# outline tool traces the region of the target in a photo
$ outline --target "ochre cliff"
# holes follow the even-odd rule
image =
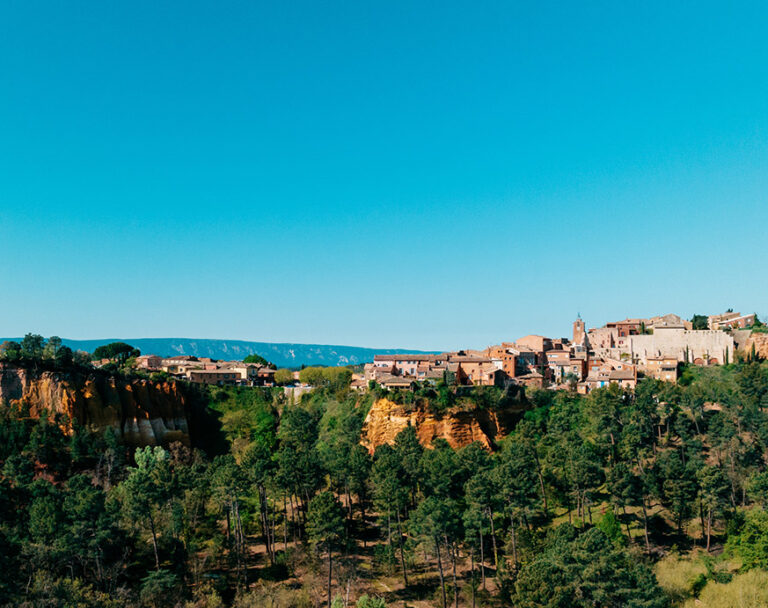
[[[373,404],[364,422],[361,443],[371,451],[380,445],[393,442],[398,433],[410,425],[414,427],[423,446],[430,447],[434,439],[443,438],[454,448],[461,448],[475,441],[479,442],[488,449],[495,449],[495,441],[509,433],[523,407],[497,410],[450,411],[440,414],[432,413],[426,406],[399,405],[383,397]]]
[[[171,382],[153,382],[141,379],[122,380],[104,373],[59,372],[30,369],[0,363],[0,403],[25,403],[31,416],[38,417],[44,411],[61,413],[85,427],[95,430],[114,428],[127,444],[138,446],[167,444],[176,441],[190,445],[189,412],[190,396],[182,385]]]
[[[744,350],[749,355],[752,351],[754,346],[756,356],[761,359],[768,359],[768,334],[752,332],[748,339]]]

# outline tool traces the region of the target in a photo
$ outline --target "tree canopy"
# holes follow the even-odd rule
[[[244,358],[243,361],[245,363],[252,364],[256,364],[264,366],[270,366],[269,362],[263,357],[255,353],[252,353]]]
[[[124,342],[119,341],[97,347],[93,352],[93,359],[98,360],[105,359],[116,360],[119,362],[123,362],[131,357],[137,357],[141,354],[140,350]]]

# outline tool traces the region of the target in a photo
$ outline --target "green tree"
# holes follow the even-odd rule
[[[497,483],[504,501],[504,507],[510,523],[513,567],[517,569],[518,562],[517,529],[520,524],[529,525],[539,506],[538,483],[534,458],[528,446],[518,441],[510,441],[504,447],[501,453],[500,463],[496,470]],[[592,482],[587,480],[580,483],[589,486]]]
[[[472,548],[476,545],[480,553],[481,577],[482,585],[485,590],[485,538],[490,533],[492,550],[494,561],[494,567],[498,569],[498,552],[495,519],[503,504],[502,492],[500,486],[501,479],[493,467],[478,469],[465,485],[465,502],[466,506],[463,516],[465,531],[465,537]],[[474,543],[475,536],[478,542]]]
[[[668,606],[668,601],[659,587],[651,570],[643,564],[636,564],[626,549],[612,543],[603,531],[598,528],[591,528],[580,534],[568,524],[563,524],[551,533],[543,551],[539,552],[536,558],[522,567],[515,585],[514,606],[521,608],[591,608],[597,607],[662,608]]]
[[[323,373],[323,368],[311,366],[310,367],[306,367],[300,370],[299,375],[300,383],[315,387],[323,386],[325,383],[325,377]]]
[[[700,500],[704,513],[704,517],[706,540],[706,550],[710,551],[710,545],[713,519],[724,513],[730,504],[729,499],[730,494],[729,483],[719,467],[706,465],[698,469],[696,474],[700,489]]]
[[[317,419],[306,409],[302,407],[293,407],[284,411],[280,423],[278,432],[279,446],[276,456],[281,483],[288,489],[292,496],[298,497],[306,506],[321,483],[322,475],[316,444],[318,437]]]
[[[362,523],[365,524],[365,503],[368,492],[368,482],[371,476],[371,471],[373,463],[369,451],[358,443],[352,449],[349,456],[349,482],[351,492],[358,497],[358,503],[361,513]]]
[[[5,361],[14,362],[19,360],[22,356],[22,349],[19,343],[12,341],[5,341],[0,346],[0,358]]]
[[[45,340],[42,336],[37,334],[27,333],[20,344],[21,350],[23,356],[29,359],[38,359],[42,358],[44,346],[45,346]]]
[[[118,489],[124,512],[129,521],[137,523],[146,522],[149,526],[152,541],[155,565],[155,570],[160,571],[160,560],[158,546],[157,516],[159,511],[166,502],[167,496],[168,454],[162,447],[155,447],[137,448],[135,455],[136,467],[130,468],[127,477],[120,485]]]
[[[690,321],[692,324],[692,330],[704,330],[708,329],[708,318],[706,315],[694,314]]]
[[[457,496],[463,486],[464,481],[461,477],[462,469],[457,455],[445,439],[435,439],[432,444],[432,449],[423,451],[419,468],[423,482],[422,490],[425,495],[437,495],[443,497]]]
[[[69,454],[66,449],[68,441],[62,428],[64,421],[58,416],[54,416],[52,421],[44,416],[39,418],[31,429],[26,448],[36,461],[46,465],[53,471],[63,472],[69,467]]]
[[[332,553],[334,545],[338,543],[342,537],[344,530],[342,509],[340,504],[334,495],[327,490],[316,495],[310,502],[307,517],[307,531],[310,541],[318,548],[325,548],[327,554],[328,566],[327,604],[330,608],[331,604],[332,580]]]
[[[242,362],[249,364],[255,364],[265,366],[270,366],[270,363],[263,357],[255,353],[252,353],[244,358]]]
[[[142,603],[153,608],[161,608],[175,604],[174,600],[180,599],[179,581],[176,575],[166,570],[158,570],[150,573],[141,580],[140,598]]]
[[[320,431],[317,446],[317,450],[325,469],[328,473],[334,490],[339,494],[346,497],[348,517],[352,520],[352,508],[351,489],[353,481],[353,460],[351,456],[359,445],[362,422],[358,409],[350,402],[337,403],[333,401],[326,404],[326,410],[320,421]],[[359,452],[355,462],[359,465],[365,464],[359,457]]]
[[[274,563],[275,555],[274,541],[270,534],[270,517],[267,494],[267,486],[276,468],[276,464],[272,457],[272,441],[257,440],[251,443],[243,455],[241,464],[245,474],[257,490],[262,533],[267,554],[271,562]]]
[[[59,367],[66,368],[72,366],[74,359],[72,350],[66,346],[62,346],[56,350],[54,357],[55,364]]]
[[[407,507],[409,492],[404,483],[404,472],[399,456],[391,446],[384,444],[376,449],[371,475],[373,486],[374,505],[380,516],[386,519],[387,525],[387,539],[390,555],[392,554],[392,520],[395,519],[402,574],[405,588],[408,586],[408,582],[403,543],[402,517]]]
[[[399,432],[395,439],[394,448],[402,467],[403,475],[403,484],[409,489],[411,496],[411,505],[415,504],[415,497],[422,479],[421,460],[424,449],[419,440],[415,428],[409,424],[406,428]]]
[[[454,561],[453,544],[457,536],[460,525],[458,504],[450,498],[435,496],[430,496],[421,502],[411,516],[409,527],[414,534],[433,547],[436,554],[441,588],[443,608],[447,606],[446,586],[442,558],[442,547],[444,546]],[[456,605],[458,606],[458,591],[456,583],[455,566],[454,567],[454,592]]]
[[[247,492],[248,484],[248,479],[244,470],[237,463],[231,454],[226,454],[215,458],[212,464],[210,480],[213,496],[221,506],[226,518],[227,530],[227,537],[230,542],[230,547],[234,553],[239,585],[245,585],[247,572],[246,555],[246,539],[241,510],[242,499]],[[252,458],[248,460],[252,465],[257,459]]]
[[[107,508],[106,495],[87,475],[80,474],[69,478],[63,497],[62,506],[63,524],[58,540],[61,551],[61,562],[66,565],[70,572],[78,573],[83,579],[93,582],[101,588],[110,588],[114,583],[116,565],[120,564],[127,540],[114,515],[114,509]]]
[[[274,380],[277,385],[285,385],[292,384],[294,381],[293,373],[290,369],[282,368],[275,371]]]
[[[58,351],[62,346],[62,341],[60,337],[56,336],[51,336],[48,340],[43,349],[43,358],[50,359],[54,359]]]
[[[131,357],[137,357],[141,354],[139,349],[137,349],[129,344],[119,341],[97,347],[93,352],[92,358],[95,360],[106,359],[115,359],[120,363],[124,362]]]
[[[53,545],[59,535],[63,520],[61,505],[62,501],[60,491],[50,483],[39,479],[31,487],[32,500],[29,507],[29,520],[28,524],[30,535],[35,542],[48,546]]]
[[[760,472],[753,474],[748,484],[748,491],[751,499],[760,503],[764,509],[768,509],[768,471],[760,471]]]
[[[299,371],[299,376],[300,382],[314,387],[324,387],[334,391],[342,391],[348,389],[352,376],[352,371],[346,367],[319,367],[315,366],[305,368]]]
[[[343,391],[349,388],[352,377],[352,372],[349,368],[343,367],[330,367],[328,368],[322,368],[322,375],[324,384],[332,391]]]
[[[643,494],[642,481],[640,477],[634,473],[628,463],[622,461],[617,463],[613,468],[609,470],[607,478],[607,488],[611,497],[611,501],[616,509],[621,509],[625,523],[627,536],[630,540],[632,539],[629,524],[630,517],[627,512],[627,507],[636,506],[640,506],[643,500]]]
[[[627,397],[619,385],[614,383],[605,388],[596,389],[589,394],[586,400],[585,407],[588,423],[585,430],[596,445],[600,455],[607,460],[609,466],[613,466],[617,457],[617,452],[620,435],[623,425],[622,415]]]
[[[745,570],[755,568],[768,569],[768,511],[760,509],[753,509],[746,513],[745,521],[741,529],[737,534],[729,536],[726,546],[728,550],[738,555],[741,559]]]
[[[364,593],[356,602],[356,608],[387,608],[384,600],[380,598],[375,597],[371,597]]]
[[[614,543],[619,544],[623,544],[624,540],[621,530],[621,524],[612,511],[607,511],[597,522],[597,527]]]
[[[661,496],[665,504],[670,508],[677,526],[678,532],[682,534],[683,523],[692,513],[692,508],[695,504],[696,490],[695,469],[688,463],[684,462],[679,451],[661,453],[658,460],[658,473],[661,484]]]

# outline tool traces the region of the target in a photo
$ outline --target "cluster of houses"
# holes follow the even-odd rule
[[[154,355],[142,355],[137,358],[136,367],[147,372],[164,372],[174,377],[198,384],[222,385],[261,386],[273,386],[275,370],[267,366],[239,361],[225,361],[208,358],[182,355],[164,358]]]
[[[484,349],[427,354],[375,355],[373,363],[365,365],[363,377],[357,381],[361,387],[372,381],[388,388],[411,388],[417,383],[434,383],[440,380],[459,385],[494,386],[517,385],[540,388],[549,387],[574,389],[583,394],[614,383],[626,388],[635,388],[639,377],[645,376],[671,382],[677,382],[679,364],[686,363],[705,366],[723,364],[733,361],[735,351],[747,337],[756,316],[729,312],[708,317],[708,330],[694,330],[691,323],[674,314],[670,314],[644,319],[627,319],[587,330],[580,316],[573,324],[573,338],[550,338],[538,335],[529,335],[512,342],[507,342]]]
[[[572,338],[550,338],[539,335],[530,335],[481,350],[463,350],[433,354],[375,355],[372,363],[365,364],[362,374],[353,374],[352,388],[366,389],[372,381],[386,388],[412,389],[420,384],[444,382],[460,386],[519,386],[535,388],[569,388],[583,394],[610,384],[617,384],[625,388],[635,388],[639,378],[648,377],[676,383],[680,364],[687,363],[704,366],[726,364],[734,360],[735,351],[744,346],[756,321],[756,315],[728,312],[707,317],[708,329],[694,329],[692,323],[674,314],[641,319],[637,318],[608,323],[601,327],[587,329],[580,316],[573,324]],[[275,370],[265,365],[182,355],[171,357],[140,355],[136,361],[136,367],[147,372],[163,372],[192,383],[212,385],[275,386]],[[299,383],[299,372],[294,372],[294,384]]]
[[[744,329],[750,327],[754,324],[756,317],[754,313],[743,315],[740,313],[730,311],[725,313],[717,315],[712,315],[708,317],[708,327],[713,330],[724,329]]]

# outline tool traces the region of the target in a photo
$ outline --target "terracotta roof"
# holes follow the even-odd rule
[[[624,369],[622,370],[612,370],[609,374],[609,380],[624,380],[635,379],[635,375],[633,371]]]
[[[526,345],[518,345],[520,346],[516,346],[513,348],[519,352],[528,352],[533,353],[540,352]]]
[[[442,358],[437,355],[411,354],[397,354],[395,355],[374,355],[374,361],[430,361]]]
[[[455,356],[450,358],[450,362],[469,363],[490,363],[490,357],[482,357],[466,355],[464,356]]]
[[[415,381],[411,378],[407,378],[398,376],[386,375],[381,377],[377,380],[380,384],[387,385],[392,385],[409,386]]]

